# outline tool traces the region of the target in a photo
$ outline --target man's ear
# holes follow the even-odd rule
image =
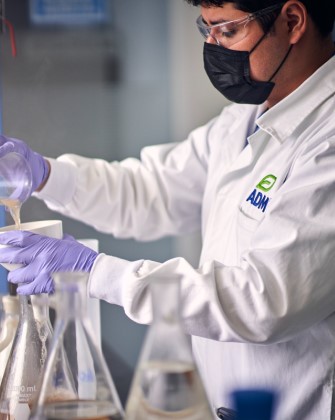
[[[297,43],[301,38],[306,31],[307,26],[308,16],[306,8],[304,4],[297,0],[288,0],[284,5],[281,12],[281,15],[287,25],[287,29],[289,38],[292,45]],[[331,0],[329,1],[335,1]]]

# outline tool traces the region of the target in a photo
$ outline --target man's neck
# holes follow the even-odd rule
[[[330,35],[328,38],[323,40],[317,39],[311,42],[300,45],[294,45],[287,64],[287,68],[283,69],[283,73],[277,82],[273,91],[267,102],[267,106],[268,108],[272,107],[290,94],[295,90],[324,64],[335,54],[335,46]]]

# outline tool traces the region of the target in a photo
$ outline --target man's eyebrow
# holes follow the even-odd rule
[[[207,23],[202,17],[202,21],[205,25],[210,26],[216,25],[222,23],[230,22],[231,20],[220,19],[218,20],[212,21],[209,23]]]

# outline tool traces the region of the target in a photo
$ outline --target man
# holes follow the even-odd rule
[[[74,241],[45,238],[26,232],[11,232],[0,235],[0,243],[10,245],[0,253],[1,261],[23,263],[27,266],[9,273],[9,281],[25,283],[18,288],[19,293],[36,293],[52,291],[52,271],[79,270],[90,272],[89,289],[91,295],[122,306],[129,317],[140,323],[150,322],[148,283],[152,277],[182,275],[182,300],[186,331],[192,335],[193,348],[213,409],[229,406],[229,392],[235,388],[254,387],[274,388],[281,395],[275,420],[335,419],[335,411],[332,407],[335,358],[335,195],[334,46],[331,36],[335,13],[334,3],[327,0],[309,1],[243,0],[235,2],[189,0],[192,4],[201,6],[201,16],[196,23],[205,38],[204,53],[205,69],[214,86],[235,104],[225,108],[221,115],[191,133],[188,139],[180,143],[144,148],[140,161],[132,159],[112,163],[71,155],[46,160],[18,140],[3,137],[0,153],[15,150],[25,155],[31,165],[37,195],[52,209],[81,220],[118,237],[132,237],[142,240],[155,239],[165,235],[179,235],[202,228],[203,245],[199,267],[195,268],[180,257],[161,263],[145,260],[130,262],[102,254],[96,254]]]

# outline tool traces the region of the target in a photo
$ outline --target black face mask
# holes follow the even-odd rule
[[[206,72],[213,85],[217,89],[229,100],[236,103],[259,104],[263,103],[269,96],[275,84],[271,81],[278,72],[286,60],[293,46],[292,44],[288,51],[277,69],[268,81],[255,81],[250,78],[250,67],[249,56],[257,47],[267,34],[264,34],[251,51],[237,51],[229,49],[219,45],[204,43],[204,64]]]

